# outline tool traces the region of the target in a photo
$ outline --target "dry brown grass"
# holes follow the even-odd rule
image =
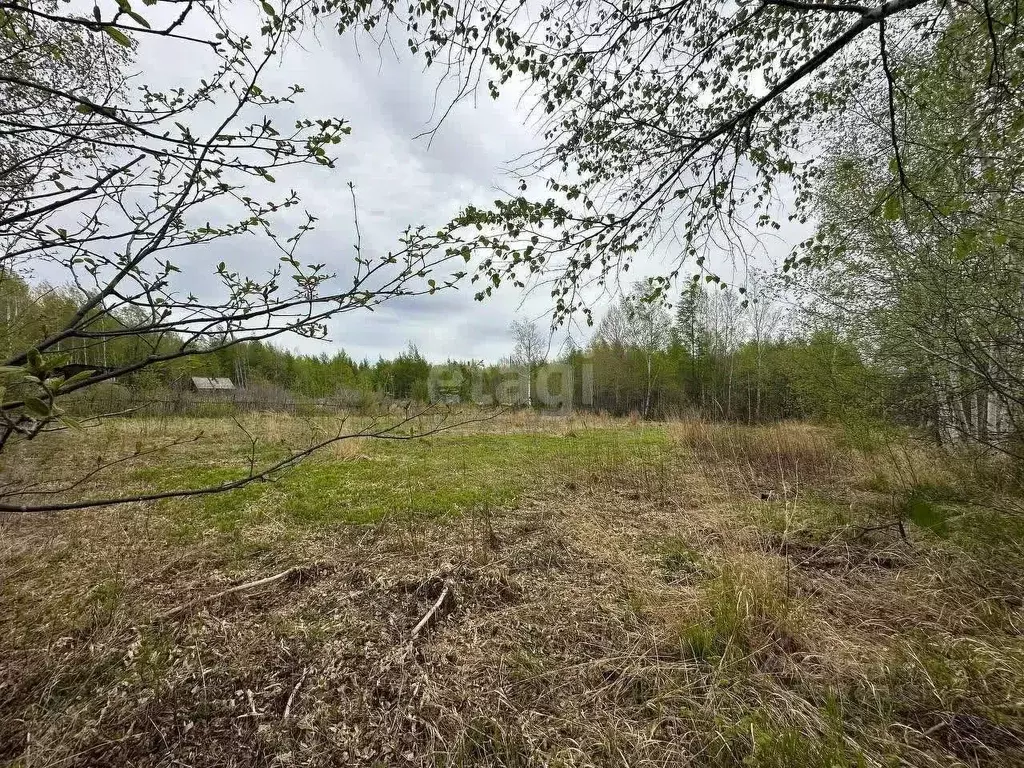
[[[797,424],[763,428],[669,425],[667,448],[641,442],[632,454],[602,464],[573,460],[575,440],[567,437],[558,482],[544,484],[509,508],[478,508],[456,517],[300,528],[267,512],[224,534],[176,540],[175,513],[136,506],[56,517],[8,519],[0,530],[0,666],[0,758],[25,767],[74,765],[767,766],[1024,765],[1024,650],[1021,594],[1024,553],[999,524],[943,539],[912,529],[904,542],[893,529],[860,534],[860,523],[842,523],[850,503],[869,505],[872,461],[824,431]],[[315,564],[289,580],[215,600],[170,621],[157,618],[176,605],[304,563]],[[445,584],[453,594],[428,629],[411,639],[410,631],[437,600]],[[545,433],[568,435],[589,427],[543,423]],[[508,429],[530,431],[526,417]]]
[[[784,423],[755,427],[692,421],[670,425],[670,434],[705,465],[717,465],[722,471],[723,480],[749,489],[759,489],[785,497],[803,485],[819,485],[851,476],[860,457],[838,445],[834,434],[824,428],[802,423]]]

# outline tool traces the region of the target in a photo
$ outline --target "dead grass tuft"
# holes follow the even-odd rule
[[[744,490],[767,499],[786,498],[804,485],[828,483],[849,475],[855,466],[856,456],[840,445],[833,435],[824,429],[800,423],[788,423],[753,427],[696,421],[673,424],[668,433],[701,464],[711,467],[716,478],[734,490]]]

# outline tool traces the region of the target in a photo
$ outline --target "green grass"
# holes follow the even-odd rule
[[[640,467],[645,477],[650,470],[651,456],[663,455],[670,445],[663,430],[657,428],[638,430],[591,430],[572,435],[489,434],[433,437],[406,441],[375,441],[366,445],[365,452],[351,459],[323,458],[301,464],[273,482],[260,482],[223,494],[166,502],[162,508],[187,527],[213,527],[226,533],[255,520],[273,518],[300,525],[374,522],[386,516],[436,518],[477,509],[514,505],[525,492],[594,475],[624,473]],[[236,479],[246,472],[238,466],[236,451],[235,466],[196,469],[179,462],[150,466],[134,473],[133,480],[151,489],[169,489],[186,486],[212,485]]]
[[[702,610],[697,614],[698,621],[684,619],[678,628],[679,649],[685,657],[700,661],[713,662],[729,653],[734,660],[743,659],[753,652],[789,639],[796,625],[791,603],[778,574],[759,567],[738,567],[731,565],[720,569],[718,574],[701,585]]]
[[[752,716],[737,729],[738,741],[747,742],[734,751],[740,753],[747,752],[742,758],[742,765],[748,768],[788,768],[801,765],[805,768],[831,768],[867,765],[862,757],[844,742],[841,715],[834,714],[827,705],[824,720],[829,727],[828,731],[820,734],[807,732],[804,724],[790,725],[774,722],[762,714]]]
[[[701,567],[701,553],[690,545],[684,537],[676,536],[671,536],[660,542],[659,550],[661,555],[661,567],[669,574],[688,574],[700,572]]]

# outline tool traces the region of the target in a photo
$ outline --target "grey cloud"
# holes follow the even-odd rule
[[[536,137],[524,124],[527,114],[512,98],[494,102],[483,93],[477,103],[462,102],[448,116],[430,142],[412,138],[429,125],[434,105],[438,71],[423,71],[421,61],[364,45],[359,56],[350,37],[339,38],[328,28],[285,52],[279,67],[268,72],[266,87],[274,91],[298,82],[306,89],[294,106],[277,109],[274,120],[286,127],[298,117],[339,116],[350,120],[353,134],[336,147],[337,167],[333,170],[310,166],[278,174],[276,186],[253,184],[257,195],[280,194],[292,187],[301,194],[303,206],[319,218],[318,229],[304,240],[298,255],[302,262],[324,262],[345,281],[351,273],[356,237],[348,182],[355,184],[363,250],[368,255],[393,249],[403,228],[420,224],[437,228],[468,202],[487,206],[497,195],[496,188],[511,186],[502,169],[505,163],[536,146]],[[393,302],[375,312],[353,312],[330,323],[331,343],[292,338],[281,343],[310,353],[344,348],[355,358],[397,355],[411,340],[432,360],[473,357],[494,361],[508,354],[512,344],[507,327],[516,314],[539,319],[542,326],[552,305],[544,290],[525,296],[505,287],[483,304],[472,300],[477,287],[467,282],[461,290]],[[256,276],[273,268],[279,255],[266,240],[253,236],[226,241],[182,254],[185,271],[182,289],[206,294],[215,286],[210,277],[219,260]],[[206,73],[199,62],[161,49],[139,64],[148,73],[151,69],[170,82],[195,82]],[[629,276],[659,272],[658,262],[640,259]],[[283,228],[300,222],[301,212],[292,210],[281,215]],[[437,102],[441,109],[446,104],[444,93]],[[162,63],[175,60],[174,70]]]

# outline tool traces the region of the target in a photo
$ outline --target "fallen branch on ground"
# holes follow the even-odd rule
[[[411,634],[411,638],[415,638],[425,627],[433,621],[437,612],[449,597],[451,584],[448,580],[445,580],[443,588],[437,600],[412,630]]]
[[[213,602],[229,595],[271,584],[284,580],[294,575],[307,572],[313,568],[315,564],[294,566],[280,573],[261,579],[240,584],[209,596],[198,598],[176,607],[158,616],[156,620],[161,621],[170,619],[201,605]]]
[[[380,660],[376,675],[379,679],[386,671],[394,665],[403,661],[414,650],[416,637],[427,627],[441,618],[440,612],[443,607],[454,599],[454,594],[451,589],[452,583],[447,577],[443,582],[441,592],[436,600],[411,631],[408,638],[402,641],[401,645],[397,647],[389,654]],[[430,583],[434,579],[430,579],[422,584]]]
[[[899,533],[902,540],[907,541],[907,536],[905,527],[902,519],[897,519],[890,522],[878,525],[862,527],[854,540],[859,540],[869,533],[883,531],[895,528]]]

